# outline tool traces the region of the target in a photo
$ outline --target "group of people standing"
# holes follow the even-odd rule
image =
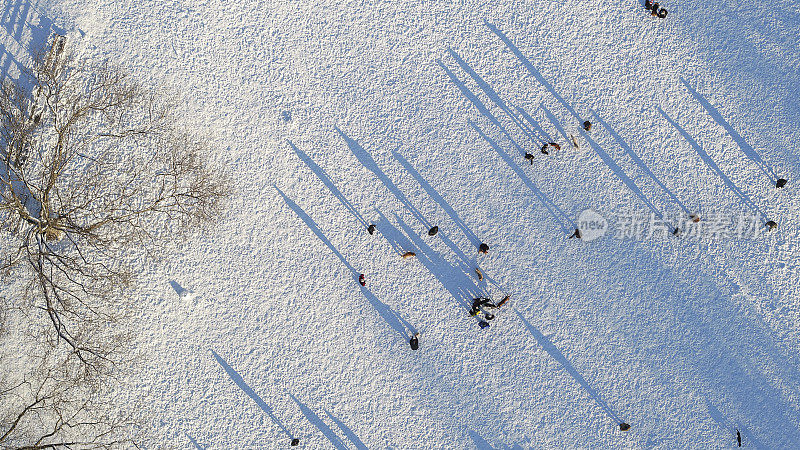
[[[651,11],[651,15],[656,16],[660,18],[665,18],[667,15],[667,10],[664,8],[659,6],[659,2],[653,2],[650,0],[645,0],[644,8]]]
[[[493,304],[491,299],[483,297],[473,299],[473,303],[470,312],[470,316],[475,316],[479,313],[483,313],[483,319],[479,320],[479,327],[484,328],[489,326],[487,321],[494,319],[494,315],[486,311],[486,308],[498,308],[508,302],[510,296],[506,295],[499,303]],[[417,350],[419,347],[419,331],[414,331],[410,337],[409,344],[412,350]],[[481,242],[478,247],[478,254],[487,254],[489,250],[489,246],[485,243]],[[404,259],[416,257],[416,253],[412,251],[406,251],[400,255]],[[377,230],[376,224],[369,224],[366,231],[372,236]],[[358,275],[358,281],[361,286],[366,287],[366,278],[363,273]],[[431,236],[438,234],[438,226],[433,226],[427,233]],[[478,267],[475,271],[480,282],[484,279],[483,275]],[[559,148],[557,144],[550,144]],[[546,154],[543,147],[542,152]]]

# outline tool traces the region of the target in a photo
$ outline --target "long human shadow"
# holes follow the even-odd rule
[[[569,139],[568,134],[558,119],[545,107],[543,103],[540,103],[540,107],[545,114],[545,115],[551,123],[562,136],[567,143],[571,143],[571,139]]]
[[[386,217],[381,216],[381,232],[394,248],[406,249],[411,248],[416,249],[416,258],[442,285],[452,296],[457,305],[469,311],[473,298],[482,296],[483,291],[475,285],[469,277],[461,270],[454,267],[413,232],[409,226],[395,214],[397,222],[404,232],[399,231]]]
[[[422,187],[425,191],[451,218],[456,225],[464,234],[467,238],[476,248],[480,245],[481,241],[464,222],[452,207],[443,198],[419,173],[398,151],[393,151],[392,155],[404,168]]]
[[[734,128],[724,118],[718,110],[702,95],[697,91],[681,76],[680,80],[688,90],[693,97],[701,104],[712,118],[730,134],[730,135],[749,159],[756,163],[760,170],[764,172],[767,177],[774,183],[779,178],[774,171]]]
[[[523,65],[552,96],[575,118],[578,123],[582,122],[581,116],[577,112],[555,89],[541,74],[528,59],[502,31],[488,21],[484,21],[485,25],[505,43],[507,47],[511,50]],[[613,160],[610,155],[581,128],[579,126],[578,131],[601,158],[630,190],[642,200],[645,204],[659,219],[663,219],[663,215],[646,197],[638,187]],[[555,117],[542,105],[541,105],[550,119],[556,124]],[[566,138],[563,128],[559,127],[560,130]]]
[[[469,120],[469,123],[473,128],[507,164],[519,177],[524,183],[535,195],[550,213],[564,233],[570,233],[577,227],[573,221],[551,200],[543,193],[536,186],[505,151],[493,140],[488,136],[473,122]]]
[[[387,324],[392,328],[406,341],[417,331],[416,328],[411,325],[400,316],[400,314],[395,311],[390,307],[381,301],[367,288],[359,285],[361,292],[371,305],[379,314]]]
[[[477,450],[497,450],[492,446],[479,434],[472,429],[468,429],[468,433],[474,444]]]
[[[560,96],[554,88],[541,74],[525,56],[502,31],[488,21],[484,20],[484,24],[503,41],[512,52],[545,89],[546,89],[562,104],[579,123],[582,122],[580,115]]]
[[[605,128],[640,169],[652,179],[662,190],[666,192],[669,197],[688,215],[692,214],[688,209],[666,185],[661,180],[657,178],[644,162],[632,149],[627,143],[616,131],[616,130],[600,117],[598,113],[592,109],[590,110],[600,124]]]
[[[271,407],[268,406],[261,398],[243,379],[239,373],[235,370],[221,357],[213,350],[210,351],[216,360],[223,368],[234,383],[252,399],[272,420],[287,436],[290,440],[296,438],[279,419],[274,414]]]
[[[743,441],[753,445],[757,448],[765,449],[770,448],[763,444],[745,425],[732,423],[722,415],[722,413],[712,404],[710,400],[705,399],[705,404],[708,409],[709,415],[730,437],[732,444],[736,439],[735,429],[738,429],[743,437]]]
[[[481,76],[477,74],[473,68],[450,47],[448,47],[448,52],[457,63],[476,83],[483,91],[517,126],[534,144],[542,144],[541,139],[534,135],[533,131],[518,117],[494,89]]]
[[[583,138],[588,142],[590,146],[601,159],[624,184],[656,215],[659,219],[663,219],[663,215],[649,200],[637,185],[602,147],[581,128]],[[551,120],[556,120],[553,115],[544,105],[540,105]]]
[[[451,207],[441,197],[397,151],[393,151],[393,155],[398,162],[412,175],[429,195],[434,198],[451,217],[458,227],[462,229],[467,238],[471,241],[476,250],[482,242],[477,237],[463,222]],[[463,272],[469,274],[476,268],[481,269],[476,257],[470,258],[451,240],[446,232],[440,230],[439,235],[440,239],[456,256]],[[486,283],[496,283],[485,271],[481,270]],[[477,252],[473,255],[477,256]]]
[[[705,163],[722,179],[724,183],[742,202],[746,206],[758,213],[766,221],[767,217],[753,201],[730,180],[707,153],[702,148],[696,140],[664,111],[658,105],[656,108],[661,114],[687,141]]]
[[[578,372],[552,342],[537,329],[528,322],[520,312],[515,309],[515,312],[527,329],[534,337],[541,346],[573,377],[590,396],[612,419],[618,423],[624,422],[609,406],[596,390],[592,388],[582,375]]]
[[[360,273],[352,266],[324,234],[314,220],[298,205],[287,196],[276,186],[274,186],[277,191],[283,198],[285,202],[303,221],[314,233],[340,260],[344,264],[354,277]]]
[[[533,118],[524,108],[518,106],[514,106],[514,109],[522,116],[524,120],[528,122],[531,127],[535,128],[540,135],[541,141],[546,142],[553,142],[553,139],[550,134],[545,131],[538,121]],[[564,138],[566,139],[566,134],[564,134]]]
[[[347,439],[355,446],[357,450],[368,450],[368,448],[352,430],[348,427],[340,420],[330,413],[327,409],[323,409],[327,416],[340,428]]]
[[[342,193],[335,185],[330,178],[325,170],[318,165],[305,153],[294,145],[291,141],[287,139],[287,142],[297,155],[317,176],[343,205],[365,229],[369,226],[369,225],[355,207]]]
[[[415,218],[423,224],[427,229],[431,229],[433,226],[409,200],[390,178],[379,168],[376,162],[368,152],[355,140],[346,135],[338,126],[334,126],[335,129],[346,142],[349,148],[356,158],[382,182],[387,188],[412,214]]]
[[[520,155],[524,155],[527,152],[521,147],[497,118],[472,91],[467,87],[465,83],[458,78],[450,69],[439,60],[436,60],[437,64],[443,69],[453,83],[458,87],[460,91],[476,108],[483,115],[493,124],[497,127],[500,131],[512,144],[520,153]]]
[[[201,446],[193,437],[188,434],[189,433],[184,432],[185,435],[190,441],[196,450],[206,450],[206,447]]]
[[[290,393],[288,394],[298,406],[303,414],[307,419],[311,423],[319,429],[322,433],[331,443],[334,447],[340,450],[348,450],[346,445],[342,441],[340,437],[312,410],[295,396]]]
[[[407,239],[400,233],[397,230],[382,213],[381,211],[376,209],[376,213],[379,217],[378,226],[387,241],[396,253],[401,255],[417,246]],[[455,253],[461,270],[464,274],[471,273],[475,267],[480,267],[476,261],[470,261],[467,257],[449,237],[446,232],[440,231],[438,235],[443,243]],[[483,274],[484,278],[487,282],[496,283],[487,274]]]
[[[387,305],[379,300],[370,290],[363,286],[360,287],[361,292],[368,301],[388,325],[400,334],[405,341],[409,336],[405,329],[409,329],[412,335],[417,330],[407,322],[396,312]],[[314,220],[303,210],[279,189],[275,187],[289,207],[296,213],[317,236],[342,262],[351,272],[354,277],[358,276],[358,272],[354,268],[335,247],[324,234]]]

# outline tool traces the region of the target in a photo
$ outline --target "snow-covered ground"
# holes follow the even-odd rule
[[[526,448],[719,448],[736,446],[736,428],[747,447],[800,448],[800,203],[798,199],[800,122],[800,5],[791,0],[666,1],[667,19],[654,18],[635,0],[604,2],[417,1],[101,0],[6,0],[3,18],[3,70],[9,74],[47,19],[71,32],[85,56],[113,59],[143,81],[171,90],[180,100],[181,120],[216,144],[214,162],[225,166],[238,186],[225,218],[210,234],[197,234],[140,277],[141,345],[149,359],[126,395],[145,400],[163,446],[186,448],[284,448],[297,436],[303,448]],[[498,299],[505,291],[512,296],[488,329],[481,330],[465,305],[482,292]],[[608,221],[606,235],[590,242],[567,238],[587,208]],[[686,210],[705,218],[676,238],[656,222],[686,221]],[[541,134],[562,145],[552,156],[540,155]],[[412,351],[406,341],[411,330],[420,331],[420,350]],[[771,170],[790,181],[784,189],[775,189]],[[479,242],[490,244],[489,255],[477,255]],[[777,231],[765,232],[768,219],[778,222]],[[588,134],[579,127],[587,119],[595,123]],[[532,166],[521,156],[525,150],[535,154]],[[365,232],[369,222],[378,225],[374,237]],[[487,277],[480,282],[472,271],[478,266]],[[427,236],[430,225],[439,225],[439,235]],[[364,272],[366,288],[355,281]]]

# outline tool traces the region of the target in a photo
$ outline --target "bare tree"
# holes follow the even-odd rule
[[[143,88],[124,72],[108,63],[93,65],[69,52],[58,35],[50,47],[36,56],[34,66],[23,75],[31,81],[32,93],[21,83],[5,82],[0,90],[0,231],[2,235],[0,271],[6,284],[15,286],[6,290],[5,324],[22,320],[29,327],[5,326],[6,331],[26,334],[24,348],[32,348],[20,369],[24,376],[5,375],[0,381],[0,447],[53,448],[70,441],[77,447],[108,446],[124,442],[118,433],[125,421],[112,420],[103,409],[102,394],[107,393],[121,365],[131,360],[128,320],[135,309],[131,298],[126,295],[132,284],[130,254],[142,251],[153,258],[164,243],[205,225],[218,215],[229,192],[227,180],[205,162],[208,143],[175,129],[171,104],[160,95]],[[0,353],[0,370],[4,370],[3,357]]]

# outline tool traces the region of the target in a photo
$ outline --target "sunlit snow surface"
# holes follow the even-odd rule
[[[35,41],[45,39],[51,26],[66,30],[83,57],[114,60],[145,83],[161,87],[179,98],[179,121],[212,140],[214,162],[230,172],[237,190],[222,221],[208,233],[198,233],[140,278],[141,348],[149,354],[146,365],[121,398],[145,398],[160,441],[181,448],[288,448],[292,436],[305,448],[481,449],[536,448],[717,448],[735,446],[737,428],[746,447],[800,448],[800,249],[798,241],[800,10],[794,1],[666,1],[667,19],[652,18],[638,1],[580,2],[395,2],[164,0],[6,0],[1,26],[4,74],[13,77]],[[487,295],[497,300],[507,292],[512,298],[485,330],[467,312],[473,296]],[[568,238],[587,208],[606,221],[605,234],[590,242]],[[704,219],[675,238],[669,231],[695,212]],[[551,140],[562,148],[545,157],[538,148]],[[418,352],[406,341],[413,330],[421,332]],[[775,189],[773,175],[789,179],[786,188]],[[480,241],[490,245],[487,256],[476,253]],[[762,224],[771,218],[779,227],[770,233]],[[594,122],[590,132],[580,129],[584,119]]]

